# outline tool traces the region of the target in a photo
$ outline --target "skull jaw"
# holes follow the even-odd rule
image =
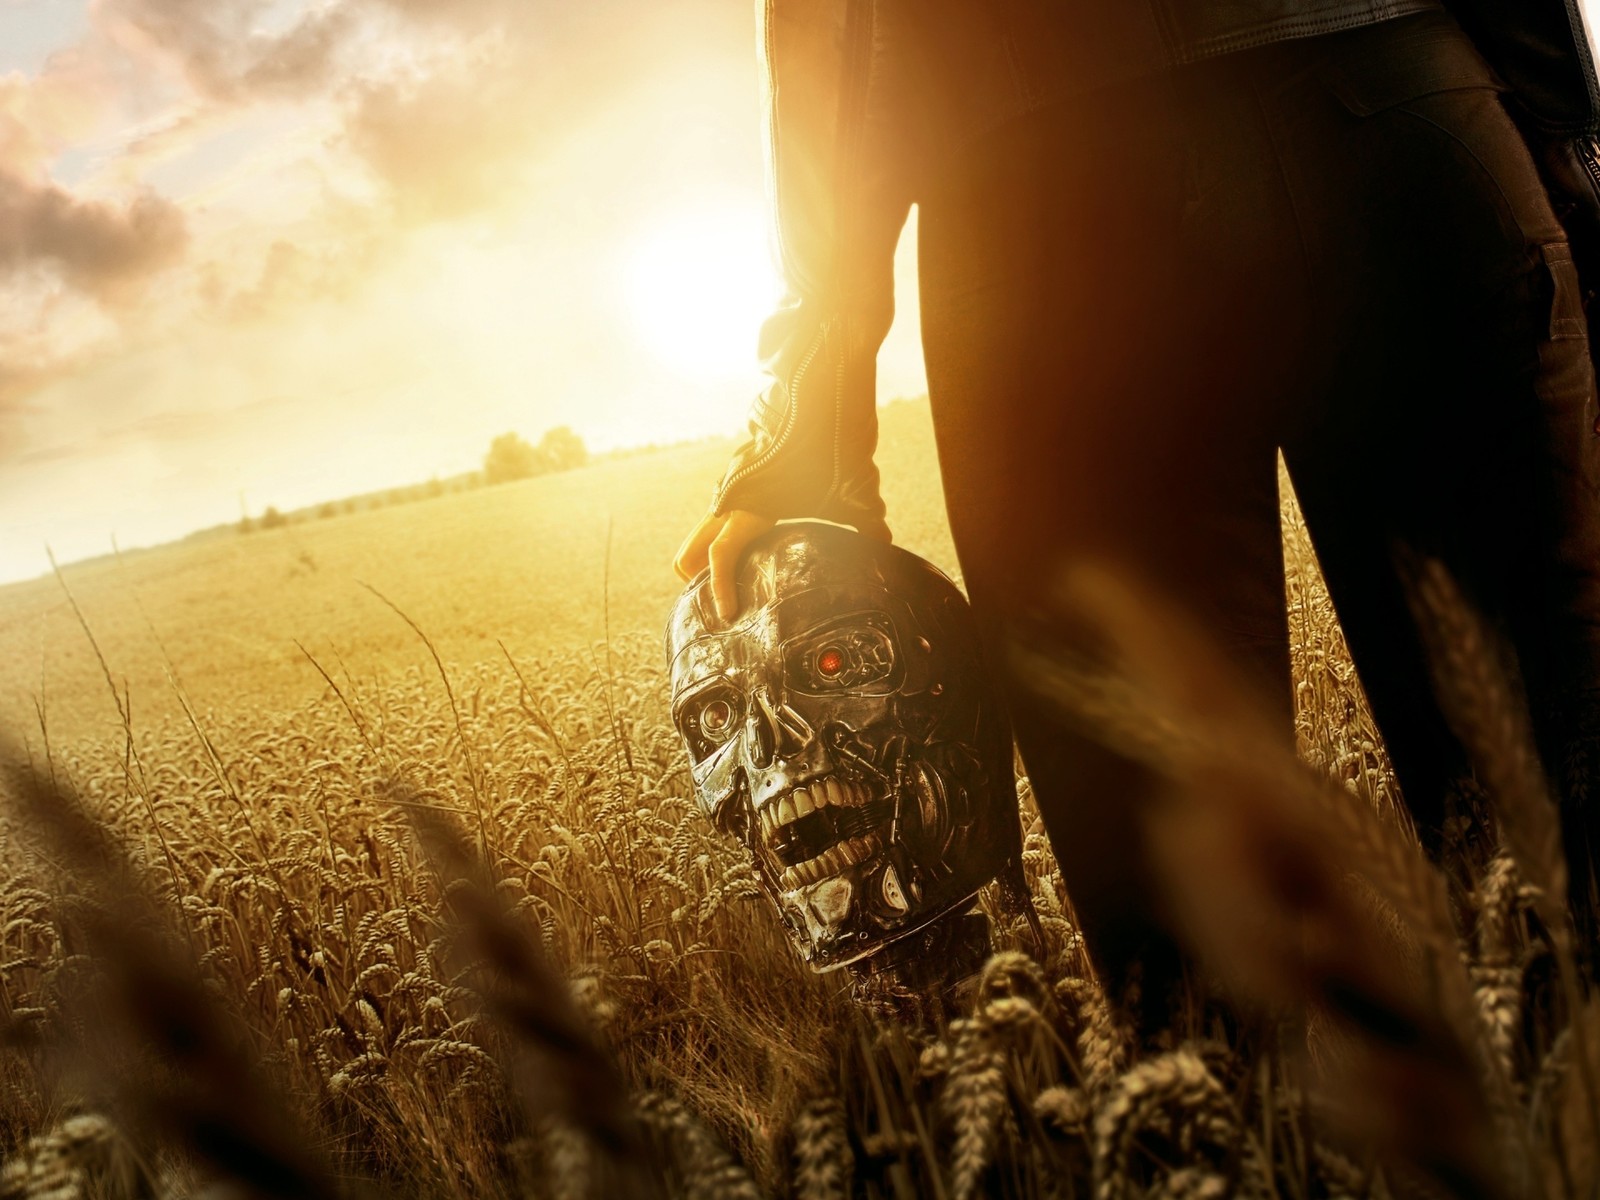
[[[896,760],[881,745],[872,757],[879,770],[905,781],[893,794],[892,813],[868,836],[871,852],[853,862],[822,857],[811,861],[829,863],[828,874],[796,884],[789,873],[769,869],[760,872],[798,954],[814,972],[824,973],[857,963],[971,905],[984,883],[997,875],[1007,857],[1002,840],[987,837],[975,822],[974,795],[990,785],[975,758],[940,746],[920,746],[907,753],[903,743]]]
[[[773,896],[788,934],[798,954],[815,973],[827,973],[876,955],[892,944],[918,932],[952,912],[971,906],[981,886],[951,876],[932,882],[916,866],[901,843],[832,876]]]

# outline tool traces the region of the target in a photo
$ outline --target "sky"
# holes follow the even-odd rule
[[[755,333],[777,294],[763,192],[754,3],[732,0],[0,0],[0,583],[47,571],[46,546],[62,561],[166,540],[209,524],[475,469],[495,434],[571,425],[595,450],[738,431],[760,383]],[[880,358],[880,398],[923,392],[910,229],[896,264],[899,317]]]

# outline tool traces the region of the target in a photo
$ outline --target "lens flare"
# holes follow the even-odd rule
[[[624,252],[623,284],[629,313],[639,340],[652,354],[679,371],[711,378],[749,374],[755,361],[757,332],[777,300],[780,288],[768,256],[763,221],[759,211],[734,210],[725,212],[707,211],[679,216],[644,230]]]

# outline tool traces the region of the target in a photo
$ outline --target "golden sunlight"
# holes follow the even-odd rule
[[[639,338],[654,354],[685,373],[719,376],[748,371],[755,359],[758,328],[777,302],[781,286],[769,259],[763,217],[757,208],[684,213],[644,229],[624,251],[622,276],[628,308]]]

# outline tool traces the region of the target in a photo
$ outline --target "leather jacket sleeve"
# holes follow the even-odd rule
[[[762,25],[768,189],[786,294],[761,331],[759,351],[769,382],[753,406],[748,433],[715,493],[713,512],[746,509],[771,518],[814,517],[859,526],[877,523],[883,516],[876,465],[876,353],[893,319],[893,253],[911,201],[893,86],[875,53],[874,6],[861,0],[765,0]]]

